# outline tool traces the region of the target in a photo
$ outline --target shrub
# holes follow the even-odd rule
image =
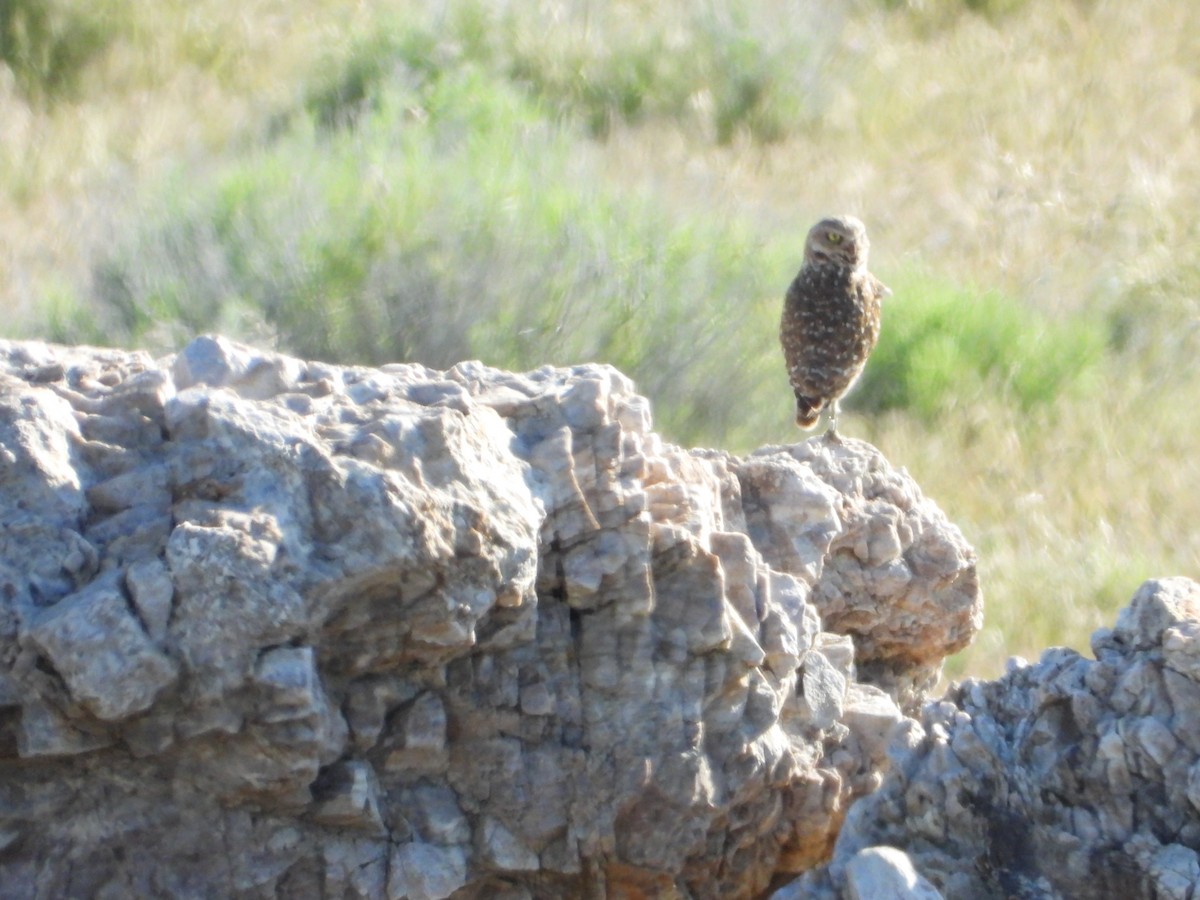
[[[905,409],[930,419],[954,405],[966,403],[983,391],[998,391],[1025,409],[1048,404],[1062,391],[1088,382],[1107,349],[1103,323],[1080,316],[1060,321],[1041,314],[1027,304],[999,294],[953,285],[918,271],[908,271],[893,279],[894,296],[885,301],[882,336],[865,372],[852,405],[874,411]]]
[[[765,422],[787,427],[786,387],[775,338],[780,297],[799,237],[783,235],[766,242],[738,222],[705,222],[674,216],[651,199],[581,184],[575,160],[587,147],[572,130],[545,124],[526,96],[468,65],[414,89],[412,78],[400,78],[359,116],[354,130],[326,131],[314,119],[296,122],[269,147],[235,158],[201,178],[183,172],[152,197],[130,239],[96,263],[91,283],[110,339],[167,349],[202,331],[215,329],[260,340],[267,329],[284,349],[304,356],[367,364],[405,360],[443,367],[468,357],[515,369],[595,360],[612,363],[631,375],[658,405],[660,426],[680,440],[760,443]]]
[[[995,19],[1014,13],[1029,5],[1029,0],[881,0],[882,5],[889,9],[903,9],[909,13],[920,26],[944,25],[952,23],[964,10]]]
[[[0,62],[6,63],[13,73],[18,87],[28,99],[48,103],[74,93],[85,66],[108,45],[119,26],[117,11],[108,4],[69,3],[64,0],[4,0],[0,5]]]
[[[466,65],[514,83],[554,113],[582,122],[593,137],[605,137],[615,124],[659,118],[681,123],[696,122],[722,144],[742,134],[764,143],[780,139],[814,119],[811,87],[819,76],[815,30],[781,30],[776,16],[768,14],[756,19],[738,5],[717,5],[702,12],[680,4],[637,19],[635,28],[619,14],[567,14],[550,29],[530,8],[515,6],[502,11],[466,0],[425,21],[393,20],[354,42],[350,52],[330,59],[327,73],[309,90],[306,106],[325,127],[351,122],[359,109],[369,105],[400,67],[419,83],[431,82]]]
[[[1152,378],[1170,378],[1191,372],[1200,349],[1200,265],[1185,251],[1178,262],[1164,271],[1135,279],[1121,287],[1119,294],[1105,302],[1105,314],[1112,349],[1134,362]]]

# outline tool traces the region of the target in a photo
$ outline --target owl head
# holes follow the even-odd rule
[[[854,269],[866,269],[869,244],[864,224],[854,216],[835,216],[823,219],[813,226],[807,237],[805,249],[805,262],[824,265],[832,263]]]

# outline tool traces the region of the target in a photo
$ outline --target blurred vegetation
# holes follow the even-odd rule
[[[923,32],[933,28],[951,27],[961,15],[976,14],[992,20],[999,20],[1024,8],[1031,0],[881,0],[884,8],[904,13],[913,25]]]
[[[373,97],[370,110],[359,112],[353,129],[324,133],[312,123],[297,125],[269,146],[219,165],[200,182],[181,172],[161,186],[160,214],[99,259],[89,304],[101,318],[97,331],[128,344],[174,347],[199,331],[269,333],[292,352],[311,357],[379,364],[402,358],[442,367],[476,356],[509,368],[601,358],[623,369],[660,402],[660,424],[691,442],[741,429],[748,444],[762,420],[729,403],[730,390],[748,395],[779,366],[761,347],[778,326],[777,281],[786,273],[797,239],[758,242],[738,223],[683,221],[667,215],[647,198],[598,187],[581,191],[572,168],[572,144],[561,131],[541,124],[536,105],[512,87],[467,66],[413,88],[405,77]],[[60,316],[48,333],[56,341],[76,340],[75,318]],[[764,281],[765,261],[776,259],[774,282]],[[696,303],[725,300],[697,317]]]
[[[1063,394],[1071,392],[1082,401],[1095,401],[1085,390],[1097,384],[1098,369],[1105,356],[1108,336],[1100,317],[1074,316],[1068,321],[1055,321],[1037,310],[994,291],[986,292],[941,281],[926,273],[907,272],[896,283],[894,290],[900,309],[886,301],[887,325],[858,388],[857,407],[877,412],[898,408],[932,423],[953,407],[975,402],[985,394],[996,394],[1022,411],[1052,404]]]
[[[586,11],[577,30],[541,23],[542,13],[533,7],[496,7],[476,0],[461,0],[436,17],[414,22],[415,17],[381,22],[366,36],[355,41],[351,53],[331,65],[310,90],[306,105],[325,126],[349,122],[360,109],[376,101],[401,66],[409,78],[428,83],[465,67],[479,67],[524,89],[547,115],[572,117],[584,123],[592,136],[603,137],[616,125],[661,118],[692,123],[723,144],[743,134],[760,141],[775,141],[811,121],[806,83],[813,83],[812,49],[798,32],[783,41],[772,18],[752,15],[750,5],[697,5],[663,18],[646,9],[623,21],[594,22]]]
[[[217,331],[305,356],[362,364],[409,360],[440,367],[470,357],[514,369],[597,360],[621,367],[654,402],[656,426],[674,441],[740,450],[797,439],[776,335],[783,292],[798,266],[806,227],[824,212],[855,212],[872,230],[873,270],[891,286],[881,342],[846,409],[844,431],[871,440],[912,473],[977,547],[988,606],[985,631],[952,671],[994,675],[1005,657],[1064,641],[1081,648],[1146,576],[1197,572],[1200,467],[1192,463],[1200,416],[1184,399],[1199,387],[1200,141],[1192,119],[1200,100],[1200,10],[1168,0],[1131,7],[1112,0],[819,0],[503,3],[498,0],[342,4],[331,0],[165,0],[132,13],[111,2],[8,0],[0,9],[0,280],[8,335],[174,349],[198,331]]]
[[[0,4],[0,61],[8,67],[23,95],[34,102],[45,104],[70,96],[76,91],[84,69],[110,42],[123,23],[122,7],[110,2],[70,3],[59,0],[3,0]]]

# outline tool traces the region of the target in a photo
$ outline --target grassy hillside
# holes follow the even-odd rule
[[[317,0],[167,0],[133,14],[124,3],[77,0],[10,0],[0,18],[0,291],[5,335],[171,348],[199,330],[217,330],[312,357],[371,363],[407,359],[442,366],[470,356],[515,369],[599,359],[620,366],[654,402],[658,426],[676,441],[740,450],[796,438],[775,334],[780,303],[809,224],[826,211],[854,211],[871,228],[874,270],[893,287],[880,344],[843,425],[907,467],[979,549],[988,610],[985,634],[953,664],[955,673],[996,674],[1006,658],[1063,642],[1081,648],[1146,576],[1200,573],[1200,468],[1190,452],[1200,434],[1198,347],[1200,109],[1200,10],[1169,0],[1130,5],[1108,0],[847,0],[504,3],[448,0],[440,4]]]

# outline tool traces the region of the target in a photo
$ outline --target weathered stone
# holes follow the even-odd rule
[[[151,640],[157,643],[165,638],[171,613],[174,588],[167,567],[157,558],[132,564],[126,572],[125,582],[138,614]]]
[[[917,872],[905,852],[892,847],[873,847],[858,852],[846,865],[847,900],[941,900],[942,894]]]
[[[915,868],[948,898],[1065,897],[1100,900],[1136,897],[1192,897],[1200,874],[1196,851],[1200,844],[1200,751],[1195,722],[1197,689],[1186,672],[1200,640],[1200,586],[1183,578],[1146,582],[1118,618],[1116,627],[1094,635],[1095,662],[1063,648],[1045,652],[1037,665],[1014,665],[997,683],[968,682],[952,690],[941,703],[931,703],[892,743],[892,762],[878,790],[852,807],[828,867],[807,874],[788,889],[815,898],[855,895],[853,865],[870,846],[905,847]]]
[[[515,374],[465,362],[444,373],[402,363],[373,370],[302,361],[204,337],[164,361],[121,351],[0,342],[0,837],[0,881],[7,896],[546,897],[585,895],[750,899],[825,858],[851,803],[878,785],[899,703],[916,704],[941,660],[979,625],[971,551],[910,480],[861,442],[768,449],[747,459],[671,446],[650,431],[649,404],[620,373],[598,365]],[[1113,737],[1136,764],[1175,773],[1183,747],[1148,725]],[[1157,704],[1188,703],[1185,673],[1149,680]]]
[[[458,847],[444,847],[418,842],[410,842],[398,846],[392,851],[387,889],[389,900],[442,900],[464,886],[467,880],[465,851]]]
[[[301,370],[300,361],[273,354],[266,354],[246,348],[220,337],[205,336],[192,341],[175,357],[170,373],[177,389],[182,390],[198,385],[206,385],[212,388],[229,387],[236,389],[239,394],[254,399],[265,399],[286,391],[298,381]]]
[[[1154,891],[1153,896],[1167,900],[1190,900],[1195,897],[1196,888],[1200,881],[1200,860],[1193,849],[1177,844],[1171,844],[1154,852],[1149,868],[1149,878]]]
[[[500,822],[494,819],[486,819],[482,827],[482,847],[484,860],[490,865],[501,871],[514,872],[533,872],[539,869],[539,858]]]
[[[974,552],[936,506],[922,496],[916,484],[890,467],[878,451],[860,441],[839,442],[811,441],[783,448],[764,448],[735,465],[745,500],[748,532],[769,565],[796,575],[812,586],[811,598],[828,630],[853,637],[860,679],[891,692],[911,712],[937,678],[942,658],[964,647],[983,624]]]
[[[295,882],[295,890],[314,890],[315,897],[381,898],[387,896],[387,881],[391,847],[387,841],[356,838],[336,834],[329,837],[322,845],[321,859],[310,875],[302,870]],[[323,881],[323,890],[316,886]],[[280,896],[290,896],[285,892],[281,891]]]
[[[1145,649],[1161,645],[1164,631],[1172,626],[1200,620],[1200,585],[1190,579],[1178,577],[1148,581],[1139,590],[1128,606],[1120,612],[1112,636],[1133,649]]]
[[[83,753],[108,746],[115,741],[106,731],[86,731],[76,727],[61,712],[32,697],[22,705],[20,726],[17,737],[17,752],[23,758],[64,756]]]
[[[447,719],[443,702],[437,694],[427,692],[419,696],[410,704],[396,714],[396,726],[381,745],[385,751],[383,767],[390,771],[405,771],[411,774],[431,774],[444,772],[449,762],[447,747]]]
[[[405,795],[406,799],[404,805],[411,823],[421,838],[431,843],[442,845],[464,844],[469,841],[472,831],[471,824],[466,817],[453,790],[443,784],[422,783],[418,785]]]
[[[836,669],[822,653],[814,649],[805,653],[801,666],[802,675],[800,685],[802,702],[809,712],[809,722],[814,728],[827,729],[842,717],[847,685],[847,678]]]
[[[72,697],[99,718],[109,720],[120,719],[148,708],[159,694],[174,682],[178,674],[176,665],[153,645],[111,579],[102,579],[37,614],[23,630],[25,638],[42,653],[64,680]]]
[[[301,595],[284,581],[271,577],[279,549],[278,532],[273,522],[232,515],[222,525],[201,525],[181,520],[172,531],[166,547],[167,561],[175,587],[175,613],[170,622],[168,640],[190,675],[189,683],[200,696],[213,699],[240,686],[250,677],[261,647],[284,643],[298,635],[306,624],[305,603]],[[229,627],[231,619],[239,623],[237,630]]]
[[[347,760],[325,768],[312,786],[313,802],[309,816],[312,821],[327,825],[362,828],[372,832],[387,833],[379,809],[379,790],[375,774],[369,763],[359,760]]]

